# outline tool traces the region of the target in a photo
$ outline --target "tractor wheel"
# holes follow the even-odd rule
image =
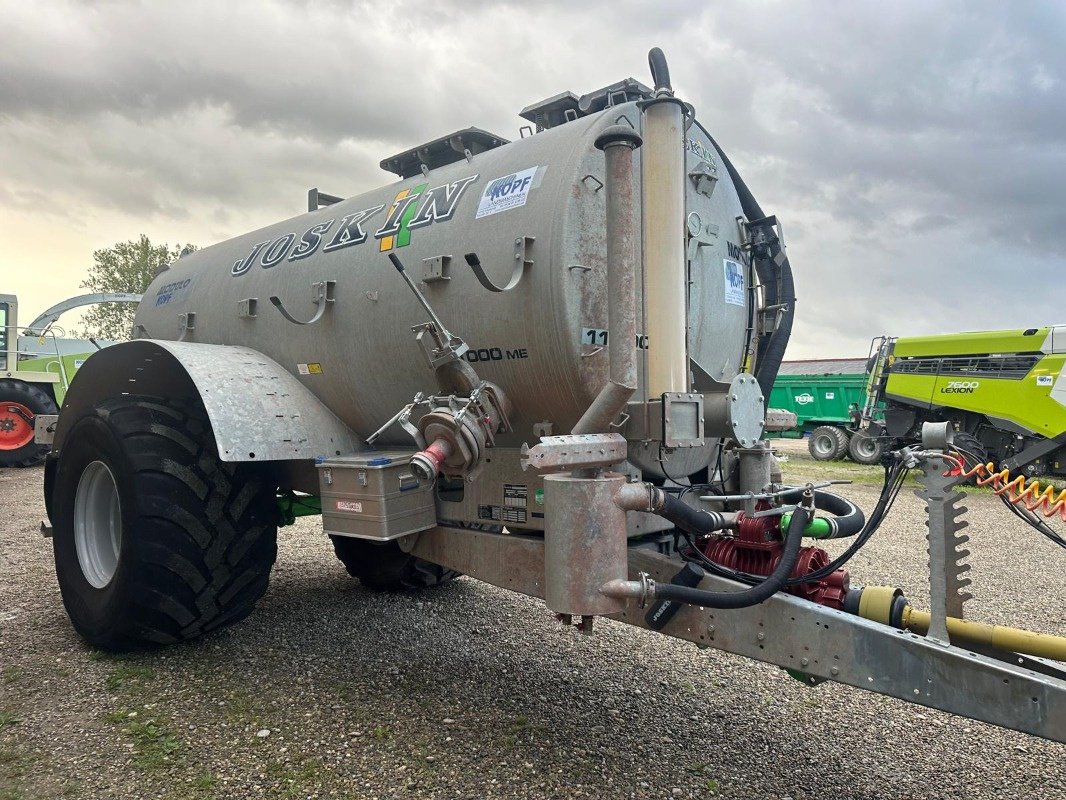
[[[277,488],[260,465],[221,462],[209,423],[201,404],[138,396],[105,400],[87,411],[71,428],[54,463],[48,469],[56,567],[62,599],[77,632],[94,646],[109,650],[124,650],[146,645],[187,640],[246,617],[265,592],[277,550]]]
[[[37,445],[34,440],[34,419],[37,414],[57,414],[58,410],[52,397],[37,386],[16,379],[0,379],[0,467],[26,467],[35,465],[44,460],[50,449],[48,445]]]
[[[844,431],[835,426],[820,426],[813,431],[808,441],[809,452],[814,459],[820,461],[836,460],[842,458],[847,451],[847,437]]]
[[[883,446],[880,440],[863,432],[854,432],[848,443],[848,453],[852,460],[859,464],[872,465],[880,463],[883,451]]]
[[[985,447],[975,435],[960,432],[954,434],[953,441],[954,447],[963,458],[963,462],[968,472],[979,464],[984,465],[988,463],[989,457]],[[971,485],[976,485],[976,476],[965,479],[964,483]],[[954,470],[952,474],[958,474],[958,470]]]
[[[395,542],[380,543],[358,538],[335,535],[331,537],[336,555],[350,575],[359,579],[362,584],[370,589],[388,591],[425,589],[443,585],[458,577],[460,573],[432,563],[403,552]]]

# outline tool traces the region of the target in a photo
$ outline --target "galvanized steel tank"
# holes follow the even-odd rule
[[[550,422],[555,433],[568,433],[604,383],[608,369],[605,236],[604,154],[592,144],[600,132],[616,123],[642,129],[643,114],[627,80],[627,94],[604,94],[607,107],[514,141],[423,171],[394,183],[189,254],[155,279],[138,309],[135,324],[140,336],[172,340],[183,336],[180,315],[194,313],[196,322],[186,341],[251,346],[285,366],[361,437],[378,429],[419,391],[434,390],[434,380],[409,328],[427,317],[386,256],[396,253],[442,320],[471,346],[467,356],[481,377],[504,388],[513,404],[513,433],[498,437],[499,446],[517,446],[533,437],[533,424]],[[717,151],[698,125],[691,124],[676,145],[685,152],[686,217],[689,282],[687,325],[690,363],[695,391],[719,389],[741,371],[750,337],[754,282],[737,226],[742,204]],[[301,325],[289,321],[267,299],[275,295],[293,318],[312,317],[311,284],[334,280],[332,305],[317,323]],[[507,291],[488,291],[463,259],[475,252],[496,285],[505,285],[516,262],[529,261],[517,285]],[[709,450],[684,454],[686,471],[707,462]],[[379,442],[410,445],[402,432],[393,430]],[[639,313],[643,296],[638,284],[638,331],[645,331]]]

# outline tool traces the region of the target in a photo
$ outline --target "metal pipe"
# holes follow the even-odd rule
[[[609,379],[573,429],[574,434],[610,432],[610,427],[635,391],[637,384],[636,339],[636,246],[639,232],[634,222],[634,185],[633,150],[641,145],[641,137],[632,128],[617,125],[606,128],[596,139],[595,146],[604,151],[605,159],[608,325]]]
[[[648,354],[647,392],[650,397],[658,397],[665,392],[688,392],[688,370],[686,321],[687,289],[685,238],[684,109],[681,102],[662,89],[656,100],[648,102],[644,110],[644,130],[646,142],[643,152],[643,198],[645,279],[644,292],[647,308],[646,327]]]

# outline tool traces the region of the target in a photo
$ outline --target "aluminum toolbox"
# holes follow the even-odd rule
[[[326,460],[318,464],[323,526],[327,534],[350,536],[380,541],[387,541],[436,526],[436,514],[432,483],[420,484],[409,469],[409,462],[414,450],[378,451]]]

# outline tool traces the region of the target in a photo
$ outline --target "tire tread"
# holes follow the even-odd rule
[[[124,619],[105,640],[92,642],[110,650],[186,640],[247,616],[265,592],[277,552],[277,517],[274,485],[259,465],[224,463],[218,458],[210,426],[199,402],[140,397],[106,400],[93,411],[110,426],[123,446],[132,471],[130,492],[136,511],[125,533],[135,537]]]

